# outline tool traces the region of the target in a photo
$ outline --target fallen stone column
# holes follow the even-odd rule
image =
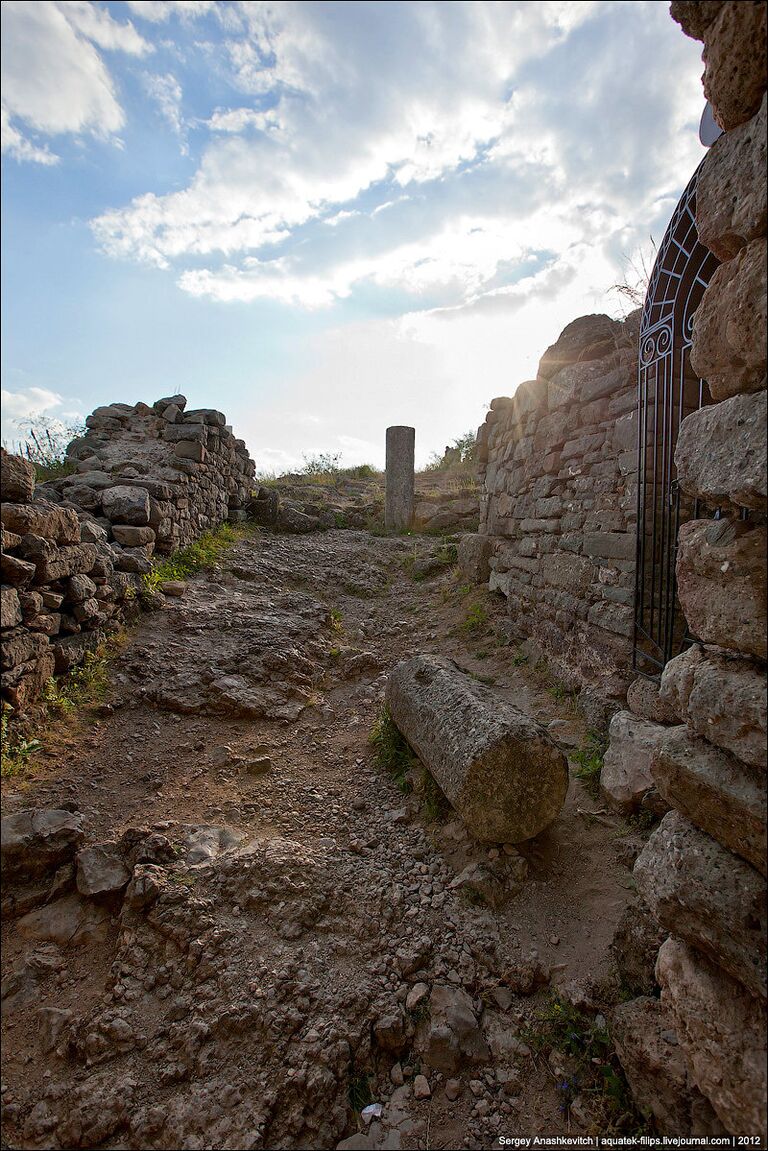
[[[537,835],[559,815],[568,788],[567,760],[538,723],[459,670],[451,660],[422,654],[396,665],[387,687],[387,704],[396,725],[474,836],[480,841],[518,843]]]
[[[415,429],[405,426],[388,427],[386,433],[386,466],[385,515],[385,528],[389,530],[408,531],[412,527],[414,515],[414,463]]]

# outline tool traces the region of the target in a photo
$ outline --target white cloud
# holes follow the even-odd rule
[[[116,22],[107,11],[82,0],[36,0],[35,4],[18,0],[4,0],[2,7],[2,70],[3,150],[15,158],[49,165],[57,160],[45,145],[29,139],[30,132],[47,136],[87,132],[104,138],[120,131],[125,119],[110,74],[96,48],[142,56],[152,49],[129,23]]]
[[[84,415],[75,405],[79,402],[47,388],[36,386],[30,386],[15,391],[2,389],[0,396],[2,403],[2,436],[4,445],[11,447],[28,439],[30,424],[42,433],[47,428],[55,438],[67,437],[72,426],[83,422]]]
[[[175,270],[182,290],[222,301],[270,299],[310,308],[328,306],[365,284],[434,305],[499,311],[517,307],[515,280],[525,279],[532,249],[550,250],[562,266],[550,283],[585,282],[585,269],[568,256],[575,244],[593,244],[604,252],[603,269],[636,246],[663,215],[662,200],[701,155],[691,124],[702,105],[694,54],[656,3],[425,3],[403,6],[293,4],[228,4],[229,22],[240,19],[240,32],[225,32],[233,82],[257,105],[216,109],[206,123],[213,135],[187,188],[165,195],[148,192],[94,220],[92,229],[107,253]],[[616,37],[622,39],[622,67],[616,68]]]
[[[144,85],[149,96],[157,104],[160,114],[175,134],[180,137],[184,137],[184,126],[182,114],[182,104],[183,92],[178,80],[171,73],[161,74],[155,74],[150,73],[144,75]]]
[[[58,0],[58,7],[72,26],[83,36],[100,48],[109,51],[120,51],[132,55],[143,56],[153,51],[152,47],[136,30],[130,22],[122,23],[115,21],[107,11],[85,0]]]
[[[48,149],[47,145],[38,145],[26,138],[15,126],[10,123],[10,116],[7,108],[3,106],[0,110],[1,125],[0,130],[0,145],[3,153],[23,162],[31,162],[49,166],[59,163],[59,157]]]
[[[162,23],[168,21],[173,14],[185,20],[195,19],[203,16],[216,8],[215,0],[127,0],[127,6],[135,16],[152,23]]]

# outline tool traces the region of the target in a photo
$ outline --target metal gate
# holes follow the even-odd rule
[[[695,224],[696,171],[679,201],[660,248],[644,303],[640,334],[638,394],[638,479],[635,610],[633,669],[647,676],[658,676],[666,663],[691,641],[676,595],[675,566],[679,524],[702,514],[698,502],[683,496],[677,485],[674,455],[680,424],[688,414],[711,402],[706,382],[697,377],[689,364],[694,312],[719,262],[698,240]]]

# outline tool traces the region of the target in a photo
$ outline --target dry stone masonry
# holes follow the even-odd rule
[[[614,717],[601,783],[607,799],[616,807],[656,790],[669,810],[638,858],[634,872],[639,890],[667,938],[657,955],[656,976],[662,995],[653,1012],[679,1043],[686,1067],[675,1088],[662,1063],[653,1077],[655,1096],[647,1092],[655,1042],[648,1024],[645,998],[623,1005],[618,1012],[619,1051],[636,1096],[644,1093],[662,1131],[679,1135],[669,1116],[689,1100],[691,1084],[708,1100],[726,1132],[766,1138],[766,804],[766,237],[765,121],[766,109],[766,3],[672,3],[672,14],[687,34],[704,41],[705,90],[723,132],[703,161],[698,187],[696,222],[700,239],[724,262],[712,278],[695,315],[691,363],[708,382],[713,403],[683,420],[675,458],[680,488],[707,507],[719,506],[719,518],[686,522],[679,532],[676,570],[679,599],[691,633],[701,641],[666,664],[658,691],[649,683],[628,695],[629,710]],[[692,1116],[687,1134],[704,1133]]]
[[[98,408],[86,419],[87,432],[68,446],[67,460],[75,470],[60,479],[36,485],[33,465],[2,450],[2,699],[17,710],[24,710],[39,694],[52,675],[69,671],[121,624],[142,586],[140,577],[151,570],[153,554],[168,555],[224,521],[244,519],[255,467],[242,440],[235,438],[222,413],[209,409],[186,411],[186,399],[179,395],[157,401],[153,406],[117,404]]]
[[[480,537],[462,544],[465,571],[481,581],[489,577],[489,589],[503,592],[519,635],[532,637],[563,679],[573,687],[591,686],[606,697],[623,697],[631,649],[635,538],[637,445],[636,391],[639,314],[634,313],[622,323],[603,315],[585,316],[568,325],[540,362],[537,378],[520,385],[512,398],[496,398],[478,435],[480,469],[484,480]]]

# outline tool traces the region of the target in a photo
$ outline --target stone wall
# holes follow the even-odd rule
[[[708,380],[713,404],[684,419],[675,456],[682,491],[720,508],[721,518],[683,524],[678,540],[677,577],[680,602],[691,630],[702,641],[666,665],[659,690],[649,683],[632,685],[628,711],[615,716],[602,781],[606,798],[617,807],[635,802],[652,787],[669,810],[637,860],[635,875],[639,891],[667,936],[655,964],[661,1000],[652,1000],[656,1031],[673,1035],[688,1065],[685,1080],[712,1105],[722,1129],[737,1135],[766,1136],[766,508],[766,3],[672,3],[672,14],[687,34],[704,41],[704,89],[725,132],[706,155],[698,185],[696,226],[701,240],[722,260],[695,315],[691,360],[696,372]],[[671,1134],[701,1134],[705,1129],[673,1130],[663,1120],[675,1111],[675,1086],[660,1061],[649,1092],[648,999],[639,999],[621,1007],[622,1058],[631,1084],[647,1100],[663,1130]]]
[[[620,322],[603,315],[584,316],[570,324],[542,357],[536,379],[520,385],[512,398],[496,398],[479,433],[479,457],[484,486],[480,527],[490,568],[489,587],[506,595],[509,612],[520,635],[532,637],[561,678],[572,688],[594,685],[606,697],[624,697],[632,643],[636,500],[637,438],[636,394],[639,312]]]
[[[88,432],[68,445],[67,459],[74,471],[58,480],[36,485],[32,464],[2,451],[2,699],[17,710],[25,710],[53,674],[71,670],[108,632],[119,627],[142,587],[141,576],[151,570],[153,553],[167,555],[225,521],[244,518],[255,467],[242,440],[235,439],[222,414],[213,410],[187,411],[183,395],[158,401],[154,406],[117,404],[98,408],[86,421]]]

